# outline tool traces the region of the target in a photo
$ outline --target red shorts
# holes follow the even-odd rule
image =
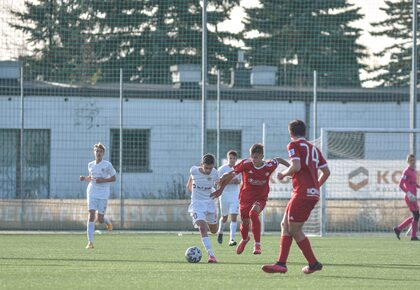
[[[254,205],[258,205],[260,208],[260,212],[265,208],[266,204],[266,200],[257,200],[257,201],[250,203],[244,203],[240,202],[240,211],[241,219],[248,218],[250,218],[250,214],[249,214],[251,210]]]
[[[289,201],[286,208],[286,213],[287,217],[290,222],[306,222],[309,217],[312,210],[314,208],[318,201],[318,199],[306,198],[300,198],[292,197]]]
[[[417,199],[414,201],[410,201],[407,196],[406,194],[405,196],[405,200],[408,207],[410,211],[419,211],[419,207]]]

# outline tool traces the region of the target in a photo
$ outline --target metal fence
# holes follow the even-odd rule
[[[242,158],[248,157],[248,148],[255,142],[265,142],[266,159],[279,156],[287,159],[285,147],[288,141],[287,122],[297,118],[307,121],[310,139],[316,139],[324,127],[360,128],[407,128],[415,126],[417,102],[412,102],[416,86],[409,87],[411,69],[417,70],[411,61],[413,34],[411,17],[412,1],[402,1],[398,8],[387,2],[345,1],[249,1],[112,1],[103,3],[79,0],[26,2],[1,0],[0,39],[0,217],[2,229],[83,229],[86,214],[85,201],[86,184],[78,180],[79,175],[86,174],[88,161],[93,160],[92,145],[100,141],[107,146],[106,157],[118,171],[117,182],[112,184],[109,213],[121,228],[150,229],[193,229],[186,211],[189,196],[185,187],[190,167],[199,163],[203,152],[215,153],[220,165],[228,149],[236,149]],[[282,184],[272,179],[272,202],[267,209],[266,230],[277,230],[291,184]],[[415,142],[406,141],[386,157],[391,161],[403,161],[409,150],[416,152]],[[365,231],[367,228],[331,224],[335,220],[332,214],[330,231]],[[380,19],[391,20],[401,33],[395,36]],[[368,231],[383,231],[392,226],[393,221]],[[396,211],[404,213],[403,200],[395,203]],[[390,41],[397,44],[391,49],[386,47]]]

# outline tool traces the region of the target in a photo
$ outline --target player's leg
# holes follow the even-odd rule
[[[88,199],[88,210],[89,212],[87,224],[87,235],[88,243],[86,247],[87,249],[91,249],[93,248],[93,244],[95,227],[95,221],[97,205],[97,200],[89,196]]]
[[[318,200],[304,199],[295,199],[291,205],[288,220],[288,226],[289,232],[296,242],[302,253],[308,262],[308,266],[306,266],[301,270],[306,274],[310,274],[314,272],[322,269],[322,264],[318,262],[314,254],[309,240],[306,236],[303,231],[303,226],[309,217],[312,210],[315,206]]]
[[[417,241],[419,240],[417,236],[418,225],[419,217],[419,206],[417,200],[411,201],[409,201],[406,197],[406,200],[408,207],[412,214],[411,229],[411,240],[413,241]]]
[[[401,223],[396,227],[393,228],[394,231],[398,239],[400,239],[400,234],[407,226],[411,225],[411,228],[414,220],[414,219],[414,215],[412,216],[407,218]],[[416,211],[420,210],[419,209],[417,201],[411,202],[410,202],[408,198],[405,198],[405,201],[408,207],[411,212]],[[412,237],[413,237],[413,232],[411,232]],[[414,229],[412,227],[411,231]]]
[[[209,256],[209,263],[210,261],[211,263],[210,258],[215,256],[212,250],[210,240],[208,236],[208,224],[206,218],[206,213],[204,212],[205,208],[201,205],[197,206],[196,204],[196,208],[194,208],[190,205],[189,211],[191,216],[194,227],[198,228],[198,229],[200,233],[202,243],[207,252]]]
[[[263,210],[265,206],[265,202],[263,201],[258,201],[253,204],[249,214],[252,223],[251,228],[253,234],[254,240],[254,249],[253,253],[256,254],[261,254],[261,240],[260,242],[261,234],[261,224],[259,216],[261,211]]]
[[[107,205],[108,201],[107,199],[99,199],[98,202],[98,222],[101,224],[105,224],[106,227],[108,231],[112,231],[112,224],[109,218],[106,214]]]
[[[402,231],[413,222],[413,217],[408,217],[396,227],[393,228],[393,229],[395,233],[397,238],[400,239],[400,235],[401,231]]]
[[[90,208],[89,213],[87,225],[87,233],[88,243],[86,247],[87,249],[91,249],[93,248],[93,244],[95,227],[95,218],[96,210]]]
[[[231,217],[230,230],[230,237],[229,246],[235,246],[237,244],[235,240],[235,236],[237,228],[237,218],[238,214],[237,213],[233,213],[229,216]]]
[[[201,237],[202,243],[207,252],[209,257],[208,261],[209,263],[213,262],[214,255],[213,251],[211,247],[210,239],[209,239],[207,230],[208,226],[207,222],[205,220],[201,219],[200,220],[196,220],[196,222],[195,223],[199,230]]]
[[[211,233],[215,234],[216,232],[217,234],[218,226],[217,220],[218,216],[217,210],[216,208],[212,208],[212,206],[209,206],[208,210],[213,211],[214,209],[214,212],[207,212],[206,215],[206,219],[207,225]],[[209,238],[207,236],[208,242],[208,247],[206,247],[206,249],[209,255],[208,262],[211,263],[216,263],[217,261],[211,247]]]
[[[228,216],[223,215],[219,220],[218,228],[217,230],[218,236],[217,240],[219,244],[222,244],[223,242],[223,233],[225,225],[227,221]]]
[[[420,214],[419,215],[419,210],[415,211],[412,211],[413,216],[412,227],[411,225],[412,230],[411,235],[411,240],[413,241],[417,241],[420,239],[417,236],[418,225]]]
[[[237,244],[235,240],[235,238],[237,227],[237,219],[239,212],[239,202],[238,198],[234,196],[229,204],[229,212],[231,221],[230,224],[230,237],[229,246],[236,246]]]
[[[240,231],[242,239],[239,243],[236,249],[237,254],[241,254],[244,251],[246,244],[250,241],[249,232],[250,221],[249,212],[252,206],[253,205],[240,205],[240,210],[241,218],[242,222],[240,227]]]
[[[286,265],[288,257],[293,240],[289,232],[288,227],[288,211],[290,200],[286,209],[281,224],[280,250],[279,256],[276,263],[274,264],[263,265],[262,270],[267,273],[287,273],[287,267]]]
[[[228,205],[225,198],[222,198],[223,196],[219,198],[220,205],[220,209],[222,217],[219,220],[218,231],[218,236],[217,240],[219,244],[222,244],[223,240],[223,233],[225,225],[227,221],[228,215]]]

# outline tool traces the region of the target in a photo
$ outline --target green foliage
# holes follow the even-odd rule
[[[408,86],[410,83],[410,79],[412,56],[412,0],[399,0],[398,2],[392,1],[385,1],[386,7],[380,9],[386,13],[387,18],[381,21],[371,23],[376,30],[370,33],[374,36],[385,36],[392,39],[386,47],[381,51],[374,55],[378,57],[382,57],[390,55],[390,61],[385,64],[379,65],[370,69],[370,72],[375,73],[375,77],[368,80],[380,82],[380,86]],[[418,66],[420,58],[418,55]]]
[[[23,31],[29,35],[29,41],[34,47],[34,53],[29,57],[23,58],[30,66],[31,74],[34,78],[40,76],[45,80],[52,81],[83,82],[91,75],[93,70],[92,52],[85,34],[89,26],[89,21],[83,16],[87,9],[86,1],[78,0],[57,1],[55,0],[41,0],[36,4],[31,1],[25,1],[26,12],[11,11],[19,19],[19,23],[12,24],[13,27]]]
[[[351,22],[361,19],[360,9],[348,4],[346,0],[313,1],[309,0],[301,1],[277,0],[260,0],[262,6],[245,9],[248,15],[244,21],[245,27],[244,36],[245,44],[250,50],[250,60],[253,65],[272,65],[279,67],[280,76],[279,80],[281,84],[302,86],[311,83],[313,70],[317,70],[321,85],[342,86],[360,86],[359,70],[365,66],[359,62],[365,55],[365,47],[356,43],[361,34],[361,30],[351,26]]]
[[[155,0],[143,1],[135,0],[123,1],[41,0],[37,5],[29,1],[25,2],[26,12],[12,12],[19,20],[20,24],[12,24],[16,28],[29,34],[29,42],[37,48],[27,60],[30,64],[33,78],[40,76],[45,80],[71,82],[119,81],[119,68],[124,69],[124,80],[145,83],[170,83],[170,66],[177,64],[201,64],[202,27],[202,15],[201,0]],[[227,71],[234,63],[236,53],[232,46],[225,43],[233,35],[218,31],[217,24],[227,19],[232,8],[239,3],[239,0],[210,0],[208,12],[208,54],[209,70],[217,68]]]

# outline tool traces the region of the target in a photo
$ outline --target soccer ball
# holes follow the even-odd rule
[[[197,263],[201,260],[202,256],[202,252],[201,251],[197,246],[192,246],[194,247],[190,247],[186,250],[185,255],[186,260],[190,263]]]

